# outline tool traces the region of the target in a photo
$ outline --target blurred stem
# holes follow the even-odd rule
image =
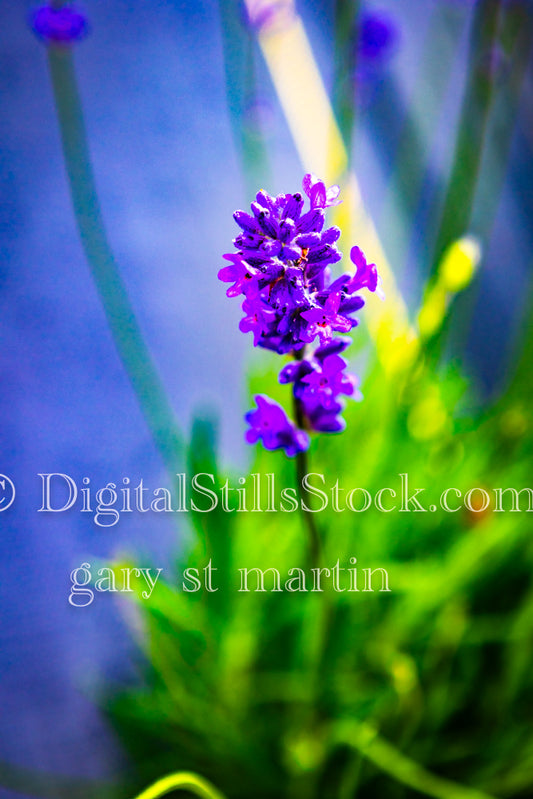
[[[508,157],[515,126],[523,82],[533,44],[533,15],[530,10],[518,5],[510,5],[503,9],[500,27],[500,42],[503,50],[496,50],[494,69],[499,88],[495,95],[486,145],[470,222],[470,229],[481,241],[484,247],[488,247],[495,217],[500,202],[508,164]],[[445,323],[442,333],[447,339],[447,345],[456,353],[464,349],[472,324],[478,293],[474,287],[457,298]]]
[[[137,796],[136,799],[157,799],[172,791],[186,791],[204,799],[224,799],[224,796],[206,780],[190,772],[180,772],[161,779]]]
[[[459,40],[464,26],[465,9],[458,4],[454,6],[438,3],[432,9],[429,29],[426,35],[415,91],[409,103],[405,97],[393,71],[386,71],[383,76],[375,112],[366,116],[366,122],[370,129],[385,170],[392,159],[393,168],[386,190],[385,199],[380,215],[385,240],[395,253],[395,263],[403,268],[410,248],[413,244],[413,229],[417,229],[419,217],[423,215],[426,193],[429,186],[433,195],[442,196],[441,176],[433,169],[430,149],[444,96],[450,82],[454,60],[457,56]],[[395,129],[399,131],[389,148],[386,144]]]
[[[66,168],[75,215],[83,248],[119,355],[130,380],[155,443],[170,474],[178,472],[182,446],[172,410],[136,319],[134,311],[107,237],[97,194],[71,52],[67,49],[52,46],[47,51]]]
[[[253,131],[245,118],[246,104],[257,99],[254,55],[253,51],[255,44],[251,36],[244,28],[244,24],[239,17],[239,8],[235,0],[219,0],[227,102],[234,142],[241,161],[247,194],[254,196],[258,186],[264,183],[268,175],[268,157],[259,122]]]
[[[98,799],[119,799],[128,795],[127,786],[105,783],[100,781],[54,774],[48,772],[34,771],[0,761],[0,793],[3,793],[2,789],[11,793],[19,795],[39,797],[39,799],[87,799],[87,797],[98,797]]]
[[[352,159],[352,149],[355,120],[356,70],[357,57],[359,0],[336,0],[335,5],[335,73],[333,103],[334,112],[346,147],[349,167]]]
[[[519,341],[519,350],[516,365],[507,391],[503,393],[496,403],[496,409],[506,405],[511,401],[526,397],[529,405],[531,378],[531,365],[533,361],[533,277],[531,277],[528,286],[523,289],[527,293],[527,297],[525,316]],[[533,274],[533,262],[530,266],[530,274]]]
[[[360,752],[355,752],[352,759],[346,768],[342,777],[338,799],[354,799],[357,794],[357,789],[359,785],[362,766],[364,759]]]
[[[339,740],[352,746],[382,771],[400,783],[435,799],[495,799],[489,795],[481,791],[458,784],[433,774],[414,761],[409,758],[383,739],[368,725],[349,723],[339,735]]]
[[[455,146],[455,153],[434,250],[430,277],[434,277],[444,250],[454,240],[464,234],[469,226],[484,146],[488,120],[493,100],[495,84],[491,64],[499,34],[500,16],[503,0],[481,0],[475,7],[472,28],[468,74]]]
[[[499,46],[494,55],[494,63],[493,68],[499,89],[495,95],[489,133],[471,223],[472,232],[484,241],[488,241],[500,199],[507,171],[509,154],[521,98],[524,79],[530,58],[533,45],[533,14],[531,9],[517,4],[510,4],[503,9],[500,30]]]

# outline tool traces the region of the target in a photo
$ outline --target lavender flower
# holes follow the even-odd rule
[[[368,64],[384,63],[389,60],[395,49],[398,41],[399,35],[398,27],[392,18],[384,12],[369,12],[361,15],[359,26],[358,53],[360,60]]]
[[[244,261],[243,257],[239,254],[224,254],[224,258],[231,261],[231,265],[224,267],[218,272],[218,276],[221,281],[234,283],[234,285],[229,287],[226,292],[227,297],[239,296],[241,294],[253,293],[257,290],[257,272]]]
[[[322,363],[315,369],[302,377],[302,382],[305,386],[300,397],[305,401],[308,397],[311,402],[318,400],[325,409],[332,406],[338,394],[354,395],[357,384],[355,375],[343,373],[347,365],[346,361],[338,355],[332,354],[326,357]]]
[[[356,66],[355,72],[353,76],[357,90],[357,102],[364,107],[371,103],[374,92],[386,73],[388,68],[398,49],[401,36],[401,30],[395,19],[386,12],[379,10],[363,11],[359,17],[353,39],[353,44]]]
[[[324,208],[337,205],[343,202],[337,198],[340,192],[339,186],[335,185],[326,190],[325,184],[321,181],[313,174],[308,174],[304,177],[303,184],[303,188],[310,200],[311,208]]]
[[[363,288],[378,294],[380,282],[375,264],[369,264],[359,247],[352,247],[351,258],[356,274],[345,273],[332,281],[331,266],[343,258],[336,245],[341,232],[337,227],[324,228],[326,208],[339,204],[339,186],[328,187],[314,175],[308,173],[303,180],[303,190],[310,203],[307,211],[302,193],[282,194],[274,197],[260,190],[251,206],[252,214],[239,210],[233,216],[241,231],[233,241],[238,251],[224,256],[231,263],[218,271],[219,280],[232,284],[226,291],[228,297],[243,296],[243,316],[239,326],[242,332],[253,332],[255,345],[297,358],[281,370],[280,383],[292,383],[296,414],[300,427],[322,432],[339,432],[346,426],[340,415],[344,409],[344,396],[360,399],[355,376],[346,371],[347,363],[340,355],[350,343],[350,339],[335,337],[335,333],[347,333],[359,323],[353,315],[364,306],[364,300],[359,293]],[[299,454],[309,446],[309,437],[289,421],[281,407],[264,395],[256,397],[258,409],[247,414],[246,419],[252,425],[246,436],[249,444],[261,440],[267,449],[283,448],[289,455]]]
[[[43,4],[32,11],[30,15],[30,25],[37,36],[47,43],[67,45],[84,37],[88,31],[88,23],[87,16],[79,9],[71,5],[57,7],[47,4]]]
[[[250,443],[255,443],[259,440],[262,440],[264,447],[269,450],[283,448],[288,456],[293,456],[307,449],[309,445],[308,435],[303,431],[298,429],[288,418],[282,407],[277,403],[265,395],[257,395],[255,399],[258,409],[249,411],[244,418],[251,425],[246,434],[246,440]]]
[[[349,332],[356,322],[338,313],[341,302],[341,297],[340,293],[330,293],[323,307],[314,307],[307,311],[302,312],[301,316],[308,322],[307,330],[313,339],[317,334],[323,343],[331,339],[333,331],[345,332]]]
[[[358,386],[357,376],[345,371],[348,363],[338,354],[348,347],[352,340],[345,337],[339,337],[316,349],[309,357],[287,364],[281,371],[279,377],[280,383],[293,383],[293,396],[300,404],[302,415],[310,429],[321,432],[338,432],[344,429],[344,421],[338,416],[345,409],[344,401],[339,399],[340,395],[352,396],[356,400],[362,399]]]
[[[356,272],[349,284],[349,291],[353,292],[365,287],[371,292],[375,292],[384,300],[384,296],[381,290],[381,280],[377,272],[377,268],[375,264],[368,264],[363,253],[358,246],[353,246],[350,253],[350,258],[356,268]]]

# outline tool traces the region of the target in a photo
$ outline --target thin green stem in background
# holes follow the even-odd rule
[[[475,8],[472,29],[468,76],[463,101],[455,147],[454,157],[434,249],[430,278],[435,275],[442,255],[448,244],[465,233],[469,225],[485,140],[486,130],[494,93],[494,83],[490,62],[498,37],[502,0],[482,0]]]
[[[124,786],[100,781],[66,776],[48,772],[36,771],[0,761],[0,783],[1,789],[23,795],[39,797],[39,799],[86,799],[91,796],[100,799],[120,799],[127,796],[127,790]]]
[[[357,795],[358,786],[360,785],[361,772],[364,759],[360,752],[357,751],[353,753],[352,759],[348,764],[344,770],[339,788],[339,792],[338,799],[354,799]]]
[[[415,222],[424,188],[424,182],[429,180],[434,186],[436,196],[443,196],[442,177],[432,172],[431,149],[442,110],[442,104],[452,76],[454,61],[457,57],[458,45],[467,11],[463,6],[438,3],[431,10],[429,26],[420,60],[415,88],[409,102],[404,96],[394,71],[390,70],[383,75],[380,93],[379,121],[376,114],[368,115],[368,124],[372,125],[372,138],[378,148],[385,129],[400,123],[393,156],[393,169],[388,182],[380,219],[385,244],[394,254],[394,263],[397,270],[403,270],[414,233],[418,236],[418,227]],[[408,269],[414,269],[411,261]]]
[[[255,196],[258,187],[266,182],[269,172],[269,163],[260,120],[256,126],[251,125],[250,119],[246,118],[247,105],[258,100],[254,52],[256,45],[254,40],[244,27],[244,23],[239,17],[239,12],[235,0],[219,0],[222,41],[227,103],[234,142],[241,161],[246,191],[251,196]]]
[[[518,4],[510,4],[503,9],[500,27],[499,43],[492,56],[491,70],[493,71],[496,88],[490,122],[471,221],[471,231],[484,241],[488,241],[500,201],[508,167],[510,150],[520,105],[524,81],[533,46],[533,15],[532,10]]]
[[[187,772],[180,772],[161,779],[137,796],[136,799],[158,799],[172,791],[186,791],[204,799],[225,799],[223,795],[212,785],[206,780],[193,773]]]
[[[531,375],[531,365],[533,361],[533,277],[530,277],[529,284],[522,288],[527,297],[525,308],[524,320],[521,326],[520,344],[516,356],[516,366],[508,390],[497,402],[495,406],[496,413],[510,401],[518,401],[525,395],[530,395]],[[533,263],[530,263],[529,275],[533,275]]]
[[[497,188],[490,184],[491,172],[498,173],[494,168],[494,143],[491,139],[491,126],[501,103],[502,87],[498,85],[494,63],[499,56],[499,45],[505,25],[505,13],[502,0],[481,0],[474,12],[471,35],[468,74],[456,140],[454,158],[445,198],[431,264],[430,283],[435,280],[444,252],[449,245],[472,229],[472,224],[480,216],[474,212],[481,196],[480,187]],[[440,360],[444,346],[452,330],[456,349],[464,348],[472,312],[476,289],[475,284],[459,298],[452,328],[450,314],[436,335],[427,340],[426,352],[435,364]],[[486,211],[484,223],[476,229],[483,235],[482,246],[486,246],[485,238],[489,235],[497,199],[491,197],[488,201],[481,199]],[[511,117],[504,122],[504,127],[511,127],[515,120]],[[499,157],[504,159],[504,152],[499,152]],[[432,237],[429,225],[428,241]]]
[[[489,795],[476,789],[470,788],[437,776],[406,756],[393,746],[382,738],[369,726],[365,724],[348,723],[339,738],[357,750],[368,760],[389,776],[404,785],[434,799],[495,799]]]
[[[359,33],[358,20],[360,0],[335,0],[335,76],[333,96],[333,104],[334,110],[348,154],[348,164],[351,165],[352,155],[353,134],[355,125],[355,113],[357,46]]]
[[[488,247],[495,218],[501,199],[508,166],[508,158],[516,122],[524,79],[533,43],[533,16],[524,6],[510,5],[501,11],[499,44],[492,55],[493,62],[490,67],[494,74],[495,91],[482,160],[471,213],[469,229],[480,241],[485,252]],[[478,293],[475,287],[458,297],[442,332],[448,339],[448,345],[456,352],[464,351],[465,344],[472,327]]]
[[[74,210],[82,243],[106,316],[116,347],[130,380],[155,443],[170,474],[179,471],[182,448],[181,438],[177,429],[173,412],[143,337],[124,283],[108,242],[96,189],[71,52],[67,49],[52,46],[47,51],[67,173]]]
[[[491,61],[498,40],[500,17],[503,0],[482,0],[475,7],[472,29],[468,76],[456,140],[453,163],[435,244],[430,277],[435,275],[443,253],[447,246],[466,232],[470,221],[485,141],[488,121],[492,105],[495,87]]]

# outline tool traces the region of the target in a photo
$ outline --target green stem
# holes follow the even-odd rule
[[[155,443],[171,475],[178,470],[182,445],[172,410],[140,329],[124,283],[108,242],[96,189],[71,53],[68,49],[51,46],[47,51],[66,168],[74,211],[83,248],[119,355],[126,370]]]
[[[190,772],[181,772],[170,775],[159,780],[136,797],[136,799],[157,799],[172,791],[178,790],[183,791],[187,791],[203,799],[225,799],[223,795],[212,785],[206,780]]]
[[[246,104],[257,98],[257,83],[255,71],[254,54],[255,43],[251,35],[245,33],[237,12],[235,0],[219,0],[224,68],[225,74],[227,104],[234,142],[240,159],[247,193],[254,196],[259,186],[265,183],[269,175],[269,167],[267,150],[260,123],[255,131],[250,131],[250,125],[245,118]]]
[[[339,789],[338,799],[354,799],[357,795],[359,783],[360,785],[361,772],[364,759],[360,752],[353,753],[353,758],[347,766],[344,771]]]
[[[353,134],[355,125],[356,67],[358,37],[359,31],[358,26],[359,0],[335,0],[335,74],[333,104],[335,113],[347,151],[349,163],[352,159]]]
[[[448,244],[465,233],[469,226],[480,170],[488,123],[495,91],[495,84],[489,60],[497,43],[500,29],[500,17],[503,0],[482,0],[476,7],[472,29],[469,76],[463,100],[461,115],[455,146],[454,159],[434,250],[431,277],[435,276],[441,257]]]
[[[389,743],[377,735],[373,729],[366,724],[348,723],[338,736],[338,740],[352,746],[382,771],[400,783],[435,799],[493,799],[495,798],[479,790],[461,785],[433,774],[417,763],[406,756]]]
[[[518,351],[515,356],[516,364],[511,371],[512,375],[508,389],[499,399],[495,406],[496,410],[507,406],[514,401],[518,401],[529,397],[531,378],[531,364],[533,360],[533,278],[530,278],[529,283],[523,290],[527,297],[523,323],[520,336],[518,336]],[[533,264],[530,264],[530,274],[532,274]]]
[[[489,132],[471,222],[471,230],[483,243],[489,241],[507,172],[510,151],[522,94],[522,89],[533,47],[533,16],[527,7],[516,4],[507,4],[502,11],[499,36],[501,51],[497,49],[495,57],[504,59],[504,66],[497,63],[495,67],[498,90],[495,94]]]
[[[48,772],[34,771],[0,761],[0,794],[5,793],[36,797],[40,799],[87,799],[87,797],[98,797],[98,799],[122,799],[128,795],[127,786],[93,780],[55,774]]]
[[[475,194],[469,228],[481,242],[483,250],[487,248],[497,210],[501,200],[502,190],[507,172],[509,154],[519,108],[522,87],[533,44],[533,18],[529,9],[511,4],[502,10],[499,38],[505,53],[511,53],[506,70],[502,70],[497,81],[498,89],[495,93],[487,136],[487,142],[479,172],[479,178]],[[466,341],[472,327],[473,312],[478,300],[478,286],[477,282],[470,290],[457,297],[442,329],[442,337],[446,339],[447,347],[458,353],[464,350]]]
[[[319,532],[314,519],[313,511],[305,510],[303,506],[303,499],[302,482],[304,478],[309,472],[308,460],[306,451],[300,452],[296,455],[296,466],[297,492],[299,500],[299,505],[309,537],[309,558],[310,566],[314,567],[318,566],[321,558],[321,541]],[[293,396],[293,400],[294,414],[297,427],[304,430],[305,422],[302,407],[300,400]]]
[[[383,125],[392,126],[399,118],[400,126],[393,154],[393,170],[390,175],[380,216],[381,227],[385,245],[394,253],[394,261],[398,268],[404,269],[413,233],[412,224],[419,207],[425,179],[430,176],[435,183],[435,196],[444,195],[440,177],[432,172],[431,159],[431,147],[444,96],[453,72],[452,67],[458,51],[458,41],[464,26],[465,8],[458,4],[436,3],[433,9],[420,63],[420,74],[415,87],[415,91],[409,103],[403,99],[401,89],[393,73],[384,74],[381,84],[379,106],[379,126],[372,128],[373,137],[378,143]]]

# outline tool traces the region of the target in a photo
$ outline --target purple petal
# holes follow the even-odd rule
[[[234,212],[233,216],[237,224],[245,231],[252,234],[256,234],[260,232],[258,224],[254,217],[241,210],[238,210]]]

